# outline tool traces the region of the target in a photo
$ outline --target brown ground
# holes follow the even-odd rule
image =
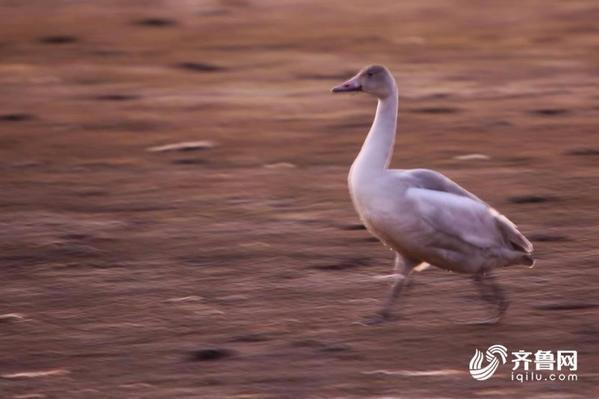
[[[0,397],[5,398],[525,398],[589,398],[599,396],[599,332],[598,299],[599,97],[599,7],[595,1],[380,1],[249,1],[243,0],[201,1],[5,1],[0,2],[0,201],[1,211]],[[539,260],[536,268],[515,267],[498,273],[513,302],[505,320],[497,326],[469,326],[458,321],[482,317],[486,312],[467,278],[434,269],[420,273],[398,309],[400,320],[370,328],[353,323],[376,309],[389,283],[372,278],[390,272],[392,255],[360,229],[348,197],[345,176],[371,121],[375,102],[365,96],[331,96],[327,89],[373,61],[389,65],[401,86],[402,111],[395,166],[439,169],[503,211],[535,242]],[[499,343],[511,349],[578,349],[579,382],[511,382],[507,364],[490,380],[478,383],[467,374],[467,364],[475,349]],[[215,141],[215,148],[188,152],[148,153],[147,147],[193,140]],[[458,160],[454,157],[474,153],[489,155],[490,160]],[[409,375],[409,371],[433,371],[433,376]],[[50,375],[12,375],[40,371]]]

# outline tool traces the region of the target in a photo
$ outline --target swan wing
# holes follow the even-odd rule
[[[429,169],[415,169],[404,172],[403,174],[408,176],[411,181],[411,185],[415,187],[424,188],[431,190],[444,192],[471,199],[478,202],[485,204],[482,200],[472,193],[468,191],[447,177],[440,173]]]
[[[434,242],[443,243],[446,235],[480,248],[489,248],[501,245],[502,239],[500,232],[496,224],[493,210],[484,203],[468,197],[454,194],[450,192],[413,187],[406,190],[406,198],[412,201],[416,217],[423,221],[430,227],[428,234],[436,235]]]
[[[446,207],[447,212],[451,212],[454,217],[463,217],[469,214],[474,219],[450,226],[450,230],[454,231],[459,229],[461,238],[471,237],[466,231],[476,231],[476,234],[481,233],[482,225],[485,226],[488,238],[493,237],[501,239],[511,249],[529,254],[533,252],[533,245],[518,229],[516,225],[479,198],[439,172],[426,169],[416,169],[406,172],[411,180],[412,186],[438,192],[445,193],[471,200],[477,204],[465,200],[460,202],[455,199],[448,204],[438,204]],[[460,222],[452,219],[450,215],[444,215],[439,222],[444,225],[449,222]],[[434,194],[424,197],[431,203]],[[442,197],[443,200],[453,197]],[[473,241],[481,241],[480,238]],[[470,239],[465,241],[472,243]]]

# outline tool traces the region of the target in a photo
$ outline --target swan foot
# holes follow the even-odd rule
[[[501,316],[500,315],[496,315],[485,319],[467,320],[458,320],[459,325],[460,324],[469,325],[493,325],[497,324],[501,320]]]
[[[474,276],[474,281],[478,288],[482,298],[484,301],[496,307],[495,315],[487,319],[487,324],[494,324],[500,321],[509,306],[509,301],[504,291],[496,282],[493,275],[489,274],[485,275],[479,274]]]
[[[469,320],[457,320],[458,324],[473,325],[491,325],[498,324],[502,319],[510,303],[503,297],[502,301],[497,304],[497,308],[496,312],[489,317],[483,319]]]
[[[372,277],[375,280],[384,281],[382,280],[386,280],[395,281],[399,279],[397,278],[404,277],[399,274],[389,274],[385,275],[376,275]]]
[[[389,314],[381,312],[379,312],[358,322],[358,324],[366,326],[370,326],[379,325],[389,321],[392,321],[394,319]]]

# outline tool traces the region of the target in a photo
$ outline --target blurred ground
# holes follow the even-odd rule
[[[0,397],[5,398],[458,398],[470,397],[587,398],[599,396],[599,341],[597,240],[599,177],[599,5],[593,1],[380,1],[191,1],[5,1],[0,2],[0,235],[2,279],[0,317]],[[386,63],[396,74],[401,90],[401,122],[394,167],[427,167],[442,171],[504,212],[535,242],[539,260],[535,269],[517,267],[498,273],[513,302],[505,320],[497,326],[470,326],[457,321],[481,317],[486,313],[466,277],[432,269],[419,274],[398,308],[399,321],[369,328],[353,323],[376,309],[389,283],[372,278],[391,271],[392,255],[358,226],[346,189],[346,174],[370,124],[375,104],[364,96],[330,96],[328,89],[367,63]],[[494,343],[513,349],[579,350],[579,382],[511,382],[507,365],[488,382],[476,382],[466,373],[470,356]],[[148,147],[206,139],[215,146],[194,151],[148,152]],[[457,160],[455,156],[484,153],[490,160]]]

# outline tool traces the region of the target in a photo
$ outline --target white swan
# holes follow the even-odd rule
[[[362,147],[350,170],[348,178],[350,195],[357,213],[369,232],[395,251],[395,282],[382,308],[370,322],[379,322],[389,318],[392,305],[403,287],[410,272],[418,266],[423,267],[427,263],[450,271],[473,274],[484,300],[497,306],[497,314],[485,322],[498,322],[509,304],[503,291],[495,282],[490,273],[494,268],[519,264],[534,265],[533,246],[517,229],[513,223],[477,197],[440,173],[428,169],[398,170],[388,169],[395,141],[398,107],[398,92],[395,80],[386,67],[376,65],[363,68],[356,76],[331,90],[335,93],[361,91],[377,97],[378,105],[373,123]]]

